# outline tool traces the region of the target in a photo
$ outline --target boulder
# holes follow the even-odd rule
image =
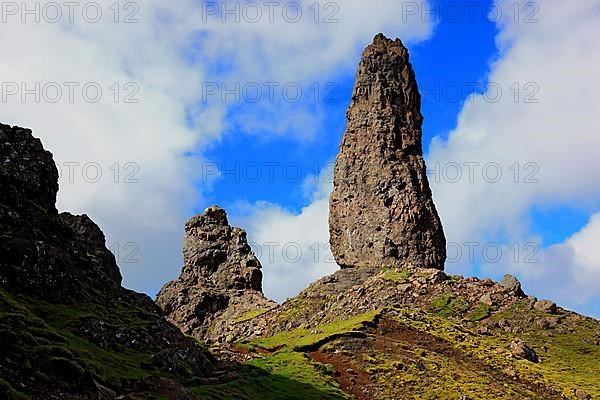
[[[553,302],[548,300],[541,300],[534,303],[534,309],[539,311],[542,312],[550,314],[556,314],[557,312],[557,307],[556,303]]]
[[[517,338],[511,342],[510,346],[510,350],[513,355],[518,358],[524,359],[536,363],[540,361],[535,351],[532,349],[524,342],[520,339]]]
[[[517,279],[517,278],[511,275],[506,274],[503,278],[499,285],[508,293],[512,295],[519,296],[525,296],[521,288],[521,283]]]

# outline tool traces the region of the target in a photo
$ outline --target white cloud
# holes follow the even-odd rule
[[[540,250],[530,251],[532,262],[513,262],[512,257],[506,257],[498,263],[490,263],[484,266],[484,274],[497,274],[499,269],[516,274],[525,284],[525,291],[540,297],[551,299],[563,306],[575,309],[583,309],[591,313],[597,314],[598,310],[597,303],[600,299],[600,294],[597,283],[600,279],[600,256],[597,244],[600,239],[600,213],[595,213],[591,218],[587,225],[561,243]]]
[[[37,103],[30,94],[23,103],[19,95],[9,96],[2,104],[2,122],[32,128],[61,166],[66,162],[97,163],[103,174],[99,182],[87,183],[78,167],[72,183],[63,167],[58,207],[77,213],[88,213],[106,232],[109,244],[118,243],[126,285],[153,293],[167,280],[177,275],[181,264],[180,247],[183,223],[193,208],[202,208],[201,189],[195,185],[204,146],[216,140],[233,122],[251,122],[250,131],[280,134],[304,134],[307,111],[299,108],[296,114],[285,112],[276,121],[271,114],[262,119],[228,115],[229,104],[202,104],[202,82],[216,78],[231,82],[268,81],[300,81],[305,83],[341,68],[355,65],[356,53],[380,30],[414,40],[422,39],[430,33],[430,26],[415,20],[401,23],[401,3],[389,0],[373,5],[358,1],[339,3],[338,23],[330,24],[304,22],[292,24],[278,18],[276,23],[224,23],[203,20],[200,3],[193,0],[181,0],[175,6],[156,0],[126,3],[140,7],[124,9],[125,3],[120,4],[119,22],[115,24],[113,0],[97,1],[102,10],[102,19],[96,23],[86,22],[82,15],[84,3],[76,7],[72,24],[66,7],[58,23],[48,22],[55,14],[44,14],[37,23],[34,15],[23,13],[23,7],[51,12],[40,2],[13,3],[18,8],[15,16],[3,6],[0,27],[0,73],[3,83],[25,83],[28,88],[55,82],[64,90],[62,100],[54,104],[46,100],[54,94],[49,92]],[[91,81],[100,86],[104,94],[97,103],[82,99],[81,87]],[[124,263],[129,241],[139,244],[139,264]],[[73,102],[69,102],[64,82],[79,82]],[[138,104],[124,104],[123,99],[137,87]],[[140,183],[123,183],[124,178],[139,167],[134,177]],[[123,19],[132,12],[139,23],[124,24]],[[118,183],[114,183],[114,169],[116,161],[120,170]],[[307,218],[318,211],[312,206],[305,210]],[[119,84],[118,103],[114,101],[115,82]],[[313,2],[301,1],[304,13]],[[89,169],[88,180],[95,178],[95,170]],[[126,87],[129,81],[138,86]]]
[[[331,166],[322,171],[320,175],[308,177],[305,183],[305,191],[311,198],[311,202],[298,213],[291,212],[275,204],[263,203],[245,206],[246,217],[234,218],[234,224],[246,227],[251,245],[263,265],[263,288],[266,295],[278,301],[282,301],[295,295],[322,276],[335,272],[339,268],[332,255],[329,246],[328,218],[329,202],[329,195],[332,189]]]
[[[450,132],[447,142],[437,138],[431,144],[427,162],[430,167],[469,162],[497,163],[502,167],[503,177],[498,183],[488,183],[482,178],[480,166],[472,184],[466,177],[456,184],[443,179],[432,182],[435,199],[449,240],[455,242],[497,240],[544,243],[531,228],[529,211],[534,207],[572,206],[595,212],[600,205],[600,176],[594,172],[600,169],[600,160],[597,156],[600,140],[598,129],[600,125],[600,84],[595,77],[600,69],[600,43],[594,39],[600,36],[600,8],[595,0],[585,0],[576,2],[539,0],[538,23],[516,22],[508,12],[501,23],[497,43],[502,52],[499,59],[491,68],[489,79],[503,89],[503,97],[497,102],[488,102],[482,94],[466,103],[459,116],[457,128]],[[600,293],[586,284],[598,272],[591,260],[598,260],[596,251],[588,242],[597,223],[594,218],[589,226],[560,246],[545,250],[538,269],[527,265],[510,267],[522,274],[527,286],[543,293],[545,285],[552,285],[558,270],[561,276],[570,275],[572,285],[563,299],[577,302],[586,293],[588,299]],[[525,183],[526,177],[538,168],[533,177],[540,183]],[[526,95],[534,93],[536,87],[540,90],[529,99],[537,99],[538,103],[526,103]],[[508,9],[513,1],[496,1],[504,9]],[[520,173],[515,184],[514,166],[518,161]],[[450,268],[463,272],[468,266],[455,265]],[[515,83],[521,90],[515,100]],[[560,268],[555,262],[561,259]]]
[[[420,16],[410,16],[405,10],[404,2],[392,0],[382,0],[375,2],[366,2],[359,0],[346,0],[338,2],[315,2],[311,0],[291,1],[286,0],[273,7],[272,19],[264,2],[230,2],[227,9],[233,9],[235,3],[243,11],[245,3],[257,4],[263,13],[257,24],[250,22],[255,14],[250,14],[250,9],[235,24],[235,16],[226,15],[222,6],[211,16],[207,11],[206,24],[210,37],[217,39],[208,43],[199,50],[203,57],[220,58],[227,54],[231,66],[237,67],[233,75],[242,76],[249,81],[262,81],[267,78],[280,82],[294,82],[310,80],[317,76],[325,76],[338,72],[339,65],[354,69],[357,55],[372,39],[376,33],[381,32],[410,41],[422,40],[431,34],[432,26],[429,22],[423,23]],[[296,18],[298,9],[301,13],[301,18]],[[315,25],[315,19],[321,22]]]
[[[228,116],[228,125],[252,135],[294,135],[303,139],[313,139],[326,117],[322,112],[323,99],[333,95],[337,86],[335,76],[354,73],[361,50],[371,42],[374,35],[380,31],[411,43],[426,39],[432,33],[433,24],[407,12],[405,3],[394,0],[382,0],[375,2],[348,0],[337,2],[315,2],[311,0],[291,1],[274,2],[271,15],[264,2],[230,2],[227,7],[220,6],[205,13],[208,40],[198,49],[198,56],[216,66],[208,78],[207,84],[216,84],[220,87],[214,95],[209,87],[204,90],[210,103],[220,101],[224,98],[235,102],[235,94],[223,95],[228,89],[239,94],[236,83],[242,88],[256,85],[260,88],[258,104],[238,108]],[[258,23],[251,23],[256,4],[262,15]],[[224,10],[234,10],[237,4],[241,15],[238,21]],[[239,96],[242,100],[255,97],[255,90],[250,88],[249,94]],[[295,86],[300,86],[301,94],[296,97]],[[296,21],[297,9],[303,17]],[[255,6],[243,12],[248,3]],[[225,65],[217,60],[227,59]],[[314,100],[317,92],[320,100]]]
[[[63,97],[54,104],[55,92],[42,92],[38,102],[31,94],[23,101],[19,93],[4,100],[2,122],[31,127],[53,154],[62,171],[58,204],[59,209],[91,215],[106,231],[110,245],[116,244],[127,283],[137,288],[157,286],[173,274],[166,269],[179,261],[180,233],[186,209],[199,199],[192,182],[195,161],[182,155],[198,146],[203,133],[201,129],[191,130],[186,123],[186,107],[194,102],[204,73],[202,66],[189,66],[178,54],[179,49],[187,45],[187,37],[194,25],[186,21],[191,2],[181,2],[179,8],[161,9],[156,1],[142,4],[136,16],[140,22],[131,24],[115,23],[109,8],[113,2],[100,2],[104,17],[96,24],[84,21],[80,10],[74,14],[74,23],[70,23],[68,13],[57,23],[49,23],[42,17],[37,24],[30,14],[23,24],[20,14],[6,17],[8,22],[0,24],[0,47],[5,55],[0,63],[0,70],[5,89],[11,82],[33,89],[38,81],[41,88],[61,87]],[[90,100],[97,95],[93,89],[89,91],[87,101],[81,90],[88,83],[100,88],[103,92],[96,103]],[[77,82],[72,102],[66,82]],[[139,246],[138,255],[126,257],[136,250],[127,244],[132,242]],[[127,95],[132,93],[137,103],[123,103]],[[65,163],[80,163],[71,172]],[[141,264],[130,264],[125,261],[138,258]],[[184,27],[188,30],[170,29],[170,25]],[[33,10],[34,1],[26,5]],[[97,179],[99,169],[102,175]]]

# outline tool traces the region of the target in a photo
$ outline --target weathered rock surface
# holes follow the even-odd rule
[[[428,269],[413,267],[385,270],[374,268],[352,268],[340,270],[315,282],[297,296],[278,307],[251,320],[236,325],[231,333],[238,340],[272,335],[298,328],[302,326],[308,329],[316,329],[321,325],[334,321],[342,316],[348,317],[378,310],[397,305],[417,310],[425,310],[446,315],[461,315],[473,317],[479,309],[482,313],[477,315],[477,320],[485,323],[495,310],[508,310],[517,302],[526,300],[515,293],[510,293],[500,284],[489,279],[467,278],[460,276],[449,276],[444,272],[437,269]],[[496,328],[506,332],[513,332],[514,327],[501,321]],[[540,317],[534,323],[545,323],[547,319]]]
[[[581,399],[588,400],[592,398],[588,393],[581,389],[576,389],[575,391],[575,395],[577,399]]]
[[[221,342],[227,341],[227,331],[248,312],[272,309],[277,304],[264,297],[262,290],[262,280],[261,265],[248,244],[244,230],[229,226],[225,211],[215,206],[207,209],[204,214],[194,217],[186,223],[183,246],[184,264],[180,277],[176,280],[168,283],[162,288],[157,297],[157,303],[169,320],[179,327],[184,332],[200,339]]]
[[[510,348],[511,352],[515,357],[520,358],[536,363],[539,361],[538,357],[535,351],[532,349],[525,343],[520,339],[517,338],[510,343]]]
[[[519,296],[524,296],[524,292],[522,291],[521,284],[517,279],[517,278],[511,275],[506,274],[500,282],[500,286],[504,288],[508,293]]]
[[[74,216],[67,213],[58,215],[55,205],[58,188],[58,173],[51,154],[43,149],[40,140],[33,137],[30,130],[0,124],[0,158],[2,165],[0,176],[0,287],[49,300],[70,301],[85,298],[87,294],[81,282],[93,282],[94,286],[106,293],[115,293],[120,290],[121,276],[114,257],[106,247],[103,232],[86,216]]]
[[[139,376],[165,374],[182,379],[208,375],[212,369],[213,359],[206,350],[184,335],[160,315],[160,310],[149,297],[121,287],[121,275],[114,256],[107,248],[103,232],[89,217],[57,212],[55,204],[58,187],[58,172],[51,156],[29,130],[0,124],[0,316],[0,397],[4,398],[6,385],[24,393],[34,399],[63,398],[101,398],[132,383],[132,379],[107,383],[108,377],[114,369],[113,360],[123,354],[126,361],[136,357],[145,362],[122,365],[125,374],[136,368]],[[77,341],[78,347],[67,347],[67,338]],[[94,358],[106,351],[112,352],[110,357]]]
[[[557,306],[554,302],[547,300],[541,300],[534,303],[534,308],[539,311],[550,314],[556,314],[557,310]]]
[[[399,39],[392,41],[380,34],[364,52],[358,70],[351,104],[347,113],[347,125],[334,171],[334,189],[330,199],[330,240],[332,251],[338,264],[343,268],[356,267],[395,267],[411,264],[417,267],[443,269],[446,257],[445,240],[441,222],[434,205],[422,153],[422,116],[420,110],[421,99],[407,50]]]
[[[51,212],[56,210],[55,205],[58,188],[58,171],[52,159],[52,154],[44,149],[40,140],[31,136],[31,131],[27,129],[0,124],[0,188],[0,203],[13,209],[24,210],[32,208],[40,208]]]

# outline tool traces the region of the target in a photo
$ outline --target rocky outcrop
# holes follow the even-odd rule
[[[121,276],[114,257],[106,247],[104,237],[99,227],[86,216],[74,216],[67,213],[58,215],[55,205],[58,188],[58,173],[51,154],[44,149],[39,139],[33,137],[30,130],[0,124],[0,158],[2,165],[0,176],[0,288],[22,293],[52,301],[71,302],[87,298],[89,294],[81,283],[93,281],[93,286],[107,294],[116,293],[120,290]]]
[[[57,212],[55,205],[58,188],[58,173],[51,156],[29,129],[0,125],[0,272],[0,350],[0,398],[8,385],[34,399],[61,398],[97,398],[103,393],[94,382],[109,391],[119,391],[125,386],[136,386],[131,376],[151,376],[162,373],[181,380],[209,375],[213,365],[212,356],[194,341],[188,338],[160,315],[160,310],[149,297],[121,287],[121,275],[114,256],[107,248],[103,232],[89,217]],[[109,381],[115,368],[113,362],[122,366],[126,380]],[[77,340],[77,347],[66,347],[73,340]]]
[[[518,358],[527,360],[536,363],[539,361],[538,357],[535,351],[528,346],[525,342],[518,338],[516,338],[510,343],[509,347],[512,355]]]
[[[31,136],[31,131],[27,129],[0,124],[0,189],[0,204],[15,210],[24,211],[38,208],[52,213],[56,211],[55,205],[58,188],[58,171],[52,159],[52,154],[44,149],[40,140]]]
[[[313,283],[298,295],[284,303],[279,307],[258,317],[236,326],[232,333],[239,340],[257,337],[274,335],[301,327],[308,329],[314,329],[343,317],[347,318],[393,306],[405,307],[416,310],[423,310],[448,316],[472,317],[478,320],[487,320],[495,310],[508,310],[518,302],[523,302],[523,308],[534,310],[534,303],[513,290],[489,279],[467,278],[460,276],[448,276],[444,271],[408,266],[403,268],[384,270],[373,268],[350,268],[342,269]],[[546,317],[537,315],[536,324],[546,324]],[[500,329],[508,329],[510,333],[512,328],[501,323]]]
[[[86,215],[76,216],[66,212],[60,214],[60,219],[73,230],[76,240],[85,247],[87,255],[91,255],[98,264],[103,266],[103,273],[112,281],[118,284],[122,283],[122,277],[114,255],[106,246],[106,241],[103,231]]]
[[[407,50],[399,39],[392,41],[380,34],[364,52],[358,70],[351,104],[347,114],[347,125],[334,171],[334,189],[330,199],[330,238],[331,248],[337,262],[342,268],[355,267],[396,267],[407,263],[418,267],[443,269],[446,257],[445,242],[442,226],[433,202],[422,154],[422,116],[420,112],[420,96]]]
[[[525,295],[521,287],[521,283],[519,282],[517,278],[509,274],[506,274],[501,281],[500,284],[508,293],[519,296],[525,296]]]
[[[207,339],[214,342],[227,342],[228,332],[237,320],[243,319],[248,313],[266,311],[277,304],[265,298],[262,292],[262,280],[261,265],[248,244],[245,231],[229,225],[225,211],[215,206],[207,209],[204,214],[194,217],[186,223],[183,246],[184,264],[180,277],[164,286],[157,297],[157,303],[170,321],[181,328],[183,332],[201,339]]]

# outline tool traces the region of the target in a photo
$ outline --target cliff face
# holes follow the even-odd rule
[[[406,265],[443,270],[446,257],[445,239],[440,220],[434,205],[426,174],[426,169],[422,154],[421,129],[423,118],[420,112],[420,96],[407,50],[400,40],[392,41],[379,34],[372,44],[366,48],[359,65],[351,104],[347,113],[347,126],[334,169],[334,189],[330,199],[330,241],[333,254],[341,267],[394,267]]]
[[[92,282],[95,287],[108,294],[120,290],[121,276],[114,255],[106,248],[103,232],[86,216],[74,216],[67,213],[58,214],[55,205],[58,188],[58,173],[51,154],[43,149],[41,142],[33,137],[30,130],[0,125],[0,158],[2,165],[0,172],[0,231],[2,235],[0,246],[0,287],[13,291],[49,300],[60,301],[74,301],[90,297],[83,284]]]
[[[186,223],[183,247],[184,265],[180,277],[164,286],[157,297],[157,302],[169,320],[179,327],[186,333],[203,340],[214,342],[225,342],[233,340],[228,334],[233,323],[249,313],[265,311],[277,305],[263,296],[261,265],[248,244],[244,230],[229,225],[225,211],[217,207],[210,207],[201,215],[194,217]]]
[[[58,174],[51,155],[27,129],[0,125],[0,344],[0,398],[18,398],[20,392],[35,399],[66,398],[97,398],[103,394],[130,391],[143,386],[152,392],[151,376],[167,376],[183,381],[208,375],[212,367],[211,355],[162,317],[158,308],[149,297],[121,287],[121,275],[114,256],[106,247],[104,233],[87,215],[77,216],[57,212],[55,202],[58,189]]]

